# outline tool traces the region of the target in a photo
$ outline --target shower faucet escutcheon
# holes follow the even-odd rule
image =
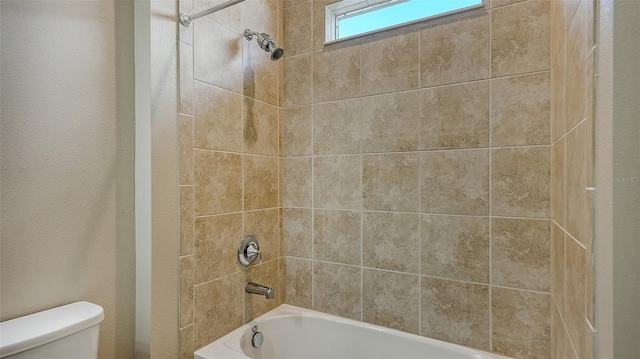
[[[238,256],[238,259],[242,266],[247,267],[251,265],[258,257],[261,265],[262,261],[262,252],[257,238],[253,235],[246,235],[239,243],[237,252]],[[251,294],[263,295],[266,299],[273,299],[275,296],[274,290],[271,286],[267,287],[253,282],[247,282],[245,286],[245,292]]]

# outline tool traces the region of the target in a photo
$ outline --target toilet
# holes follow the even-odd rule
[[[87,302],[77,302],[0,323],[0,358],[27,359],[45,358],[50,359],[96,359],[98,351],[99,326],[104,317],[103,308],[95,304]]]

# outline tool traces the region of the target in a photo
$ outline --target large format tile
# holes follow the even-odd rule
[[[238,152],[242,152],[242,113],[243,103],[242,96],[222,89],[199,82],[195,82],[194,87],[194,146],[198,148]]]
[[[419,214],[395,213],[363,212],[362,227],[363,252],[362,256],[363,266],[397,271],[419,274],[419,255],[418,251],[419,245]]]
[[[312,201],[312,158],[308,157],[302,157],[298,158],[288,158],[284,159],[284,177],[283,181],[284,199],[284,205],[290,207],[311,207]]]
[[[550,358],[551,330],[551,299],[548,294],[493,287],[491,300],[492,314],[492,350],[499,354],[517,358]]]
[[[385,34],[368,39],[362,43],[362,53],[367,55],[362,58],[362,96],[419,88],[419,32],[408,32],[395,35]]]
[[[362,152],[414,151],[418,149],[419,135],[419,91],[411,91],[378,96],[362,98]]]
[[[420,153],[420,169],[421,181],[420,185],[421,207],[421,212],[432,213],[482,215],[489,215],[489,155],[488,150],[461,150],[459,151],[426,152]]]
[[[196,150],[194,153],[194,211],[196,215],[215,214],[229,212],[236,212],[242,210],[242,195],[243,191],[242,186],[242,156],[237,154],[222,153],[218,152]]]
[[[588,51],[587,46],[586,21],[584,12],[585,8],[581,6],[570,24],[565,40],[566,45],[565,94],[565,112],[566,130],[567,132],[577,124],[584,119],[586,112],[586,64]],[[588,1],[581,1],[586,3]]]
[[[565,255],[565,234],[561,227],[560,227],[554,223],[552,226],[551,263],[551,293],[555,298],[559,311],[562,316],[565,316]]]
[[[307,0],[283,10],[283,22],[284,33],[283,46],[285,50],[285,56],[293,56],[310,52],[312,48],[312,31],[311,12],[312,0]]]
[[[566,264],[565,281],[566,295],[565,322],[567,327],[567,331],[579,357],[585,357],[587,344],[587,330],[588,326],[586,322],[585,283],[585,277],[586,255],[585,250],[579,243],[569,236],[566,236]]]
[[[179,160],[180,170],[180,185],[191,185],[193,182],[193,149],[194,145],[193,140],[193,117],[181,114],[179,116],[179,136],[180,156]]]
[[[312,211],[308,209],[284,208],[284,222],[283,226],[284,234],[284,255],[302,258],[311,258],[312,250]]]
[[[550,224],[548,220],[513,219],[507,218],[492,218],[491,222],[492,252],[492,284],[509,287],[547,292],[550,290]]]
[[[194,327],[195,326],[191,325],[187,327],[180,329],[180,359],[193,359],[195,350],[194,345]]]
[[[244,153],[259,154],[264,155],[275,156],[279,156],[279,115],[277,107],[260,102],[250,98],[245,98],[243,110],[243,126]]]
[[[565,44],[560,49],[558,57],[552,68],[551,75],[551,93],[552,135],[552,141],[555,141],[565,134],[566,130],[565,107],[565,71],[566,67],[565,58]],[[560,1],[554,1],[555,3]]]
[[[540,218],[548,218],[549,214],[550,200],[549,186],[550,178],[550,151],[549,146],[534,147],[506,148],[493,150],[491,167],[492,179],[492,214],[498,216]]]
[[[565,138],[560,138],[551,148],[551,173],[550,194],[551,204],[550,208],[551,214],[551,219],[557,222],[561,226],[565,225]]]
[[[421,55],[420,53],[421,86],[426,87],[485,79],[489,77],[489,52],[490,46],[489,15],[483,15],[475,17],[422,28],[420,41]]]
[[[491,89],[491,120],[492,146],[550,145],[550,85],[549,72],[538,73],[492,80]]]
[[[315,155],[338,154],[347,154],[360,153],[361,125],[361,103],[360,99],[332,102],[313,106],[313,151]]]
[[[312,154],[312,112],[310,106],[302,106],[304,107],[287,108],[282,111],[282,130],[283,154],[285,157],[294,156],[303,156]]]
[[[194,287],[194,326],[195,348],[201,348],[239,327],[243,324],[243,312],[242,305],[238,305],[243,302],[244,290],[243,272],[236,272],[234,274],[212,281]]]
[[[313,53],[313,99],[316,103],[334,100],[358,97],[361,95],[361,52],[360,45],[355,45],[351,42],[347,45],[337,45],[331,48],[327,48],[322,51]]]
[[[489,219],[485,217],[475,217],[436,215],[421,215],[421,274],[436,277],[489,284]]]
[[[546,70],[550,70],[550,1],[528,1],[492,10],[491,19],[491,68],[492,76],[497,77]]]
[[[319,311],[352,319],[361,320],[361,268],[337,264],[318,262],[314,262],[314,279],[313,286],[314,300],[314,309]]]
[[[362,171],[362,209],[393,211],[418,212],[418,182],[419,162],[418,153],[402,154],[367,155],[363,156]]]
[[[272,209],[244,212],[244,228],[243,235],[253,235],[259,239],[262,253],[262,258],[264,262],[276,259],[279,255],[279,209],[276,208]]]
[[[179,65],[179,112],[183,114],[193,114],[193,47],[183,42],[179,42],[179,56],[180,60]]]
[[[370,269],[363,269],[362,278],[362,292],[363,321],[382,326],[415,334],[419,334],[419,299],[420,281],[417,275],[404,274]]]
[[[286,257],[285,260],[286,290],[286,303],[292,305],[307,308],[312,308],[312,261]]]
[[[233,32],[229,29],[215,22],[208,19],[203,19],[193,23],[194,29],[194,78],[203,82],[229,90],[239,94],[243,92],[243,68],[242,49],[244,38]],[[224,68],[224,72],[219,70]],[[202,1],[196,1],[197,4]]]
[[[551,347],[551,359],[565,359],[565,345],[566,330],[560,314],[556,305],[552,301],[552,325],[551,330],[552,334]],[[571,345],[570,342],[566,344]]]
[[[474,284],[424,277],[421,280],[421,335],[483,350],[490,350],[489,287],[485,285]]]
[[[200,217],[195,219],[195,285],[218,278],[240,270],[240,265],[237,259],[237,245],[243,236],[243,219],[241,213],[234,214]]]
[[[190,255],[190,256],[180,258],[180,328],[183,328],[193,323],[193,296],[194,274],[194,256]]]
[[[586,183],[586,122],[583,122],[566,135],[566,188],[565,192],[566,200],[566,231],[576,238],[582,243],[586,243]]]
[[[279,61],[283,61],[283,106],[287,107],[308,104],[312,102],[312,78],[311,53],[290,58],[285,58]]]
[[[193,217],[193,186],[180,186],[180,254],[181,256],[193,254],[194,248]]]
[[[244,209],[249,210],[267,208],[274,208],[278,206],[278,185],[279,167],[277,158],[245,155],[244,158]]]
[[[327,157],[317,157],[313,159],[314,187],[314,207],[319,208],[354,209],[360,209],[361,199],[361,156],[331,156]]]
[[[471,83],[421,90],[420,113],[420,150],[442,149],[473,148],[488,147],[489,143],[489,81]]]
[[[238,33],[242,32],[241,6],[232,6],[208,15],[207,18],[212,20],[233,32]],[[222,4],[225,0],[193,0],[194,4],[193,12],[198,12],[209,9],[212,7]],[[197,26],[198,23],[203,21],[197,21],[192,23],[192,26]]]
[[[325,261],[356,265],[361,265],[361,213],[356,211],[328,210],[314,210],[313,235],[314,259]]]

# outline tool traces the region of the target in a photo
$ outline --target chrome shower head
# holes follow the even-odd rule
[[[280,59],[284,54],[284,49],[276,46],[275,42],[271,36],[266,33],[262,33],[254,32],[247,28],[244,33],[246,40],[251,41],[255,35],[257,42],[261,49],[267,52],[270,52],[270,57],[272,61],[276,61]]]

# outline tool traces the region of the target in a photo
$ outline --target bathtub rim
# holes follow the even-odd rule
[[[194,355],[194,359],[251,359],[242,350],[239,339],[254,326],[259,325],[261,321],[274,318],[296,316],[321,318],[345,324],[358,326],[390,334],[421,340],[437,346],[444,346],[462,349],[471,353],[482,355],[482,359],[512,359],[512,358],[474,348],[427,337],[352,319],[345,318],[329,314],[295,306],[288,304],[281,304],[281,305],[243,325],[222,337],[195,351]]]

